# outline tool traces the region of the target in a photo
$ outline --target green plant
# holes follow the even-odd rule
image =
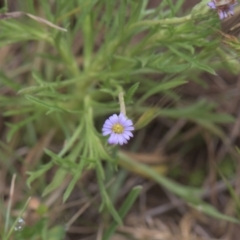
[[[234,121],[232,117],[226,114],[221,114],[214,111],[216,104],[204,101],[197,101],[191,104],[185,104],[175,90],[189,81],[205,84],[199,75],[204,71],[215,75],[217,69],[224,66],[217,60],[230,54],[227,48],[222,50],[220,39],[213,34],[219,27],[219,20],[206,6],[206,1],[202,1],[186,16],[180,18],[179,13],[184,1],[180,0],[175,4],[170,0],[161,1],[158,7],[153,9],[147,9],[148,0],[125,0],[119,1],[98,0],[53,1],[52,5],[46,0],[40,1],[37,9],[31,0],[19,1],[19,5],[23,12],[36,16],[43,14],[42,18],[53,24],[44,25],[39,17],[34,19],[7,19],[0,21],[0,47],[18,43],[22,50],[19,60],[21,62],[15,69],[11,67],[15,52],[11,52],[6,58],[6,68],[0,72],[1,87],[5,87],[10,94],[0,95],[0,107],[4,117],[9,119],[6,140],[11,144],[18,135],[22,137],[20,145],[34,146],[37,142],[37,138],[54,129],[56,145],[59,150],[45,149],[45,161],[41,161],[37,167],[28,173],[29,177],[27,181],[29,187],[56,165],[57,169],[53,179],[42,190],[42,195],[46,196],[60,186],[65,178],[70,176],[71,180],[63,195],[63,201],[67,200],[85,170],[94,169],[96,174],[102,201],[101,208],[109,211],[116,223],[121,224],[125,212],[124,208],[117,212],[106,188],[105,163],[115,168],[123,156],[117,146],[108,146],[100,131],[105,118],[110,114],[119,112],[117,96],[121,92],[125,92],[125,100],[127,115],[136,123],[136,127],[139,131],[157,117],[165,117],[173,119],[184,119],[198,125],[223,139],[225,135],[218,124]],[[162,185],[195,206],[200,196],[192,194],[192,188],[181,186],[162,176],[154,176]],[[164,106],[152,105],[149,101],[153,96],[166,99],[168,104]],[[236,221],[216,213],[215,217]],[[112,224],[110,232],[115,230],[116,226]],[[61,29],[51,28],[60,25]],[[206,203],[205,213],[209,206]],[[67,32],[60,31],[67,28]]]

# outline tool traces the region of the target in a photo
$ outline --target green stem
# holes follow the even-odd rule
[[[92,33],[92,26],[91,17],[89,14],[85,19],[85,21],[83,25],[83,29],[84,43],[84,68],[86,71],[89,67],[91,63],[92,53],[93,46]]]
[[[16,174],[14,174],[12,180],[11,184],[10,193],[9,203],[7,209],[6,219],[5,230],[4,228],[5,232],[7,232],[9,224],[10,216],[10,212],[12,204],[13,195],[14,189],[15,184]]]
[[[191,20],[191,15],[187,15],[187,16],[179,18],[170,18],[158,20],[148,20],[140,21],[132,25],[131,28],[135,28],[141,26],[152,26],[150,27],[157,25],[167,25],[178,24],[186,22],[190,20]]]
[[[126,109],[124,101],[124,94],[125,93],[121,92],[119,94],[119,100],[120,108],[120,112],[124,114],[125,116],[126,114]]]
[[[80,73],[79,68],[75,59],[72,53],[70,47],[69,49],[69,44],[65,41],[67,40],[62,38],[59,40],[54,39],[56,40],[51,44],[57,49],[60,56],[66,65],[66,66],[73,77],[80,77]]]

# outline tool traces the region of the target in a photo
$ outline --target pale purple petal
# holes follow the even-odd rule
[[[224,13],[221,11],[218,12],[218,13],[220,20],[224,19]]]
[[[126,127],[134,125],[133,124],[133,122],[129,119],[125,121],[124,126]]]
[[[115,114],[111,116],[110,115],[109,120],[110,120],[112,124],[114,124],[118,122],[118,116]]]
[[[103,131],[102,135],[105,136],[111,134],[113,132],[110,130],[103,130]]]
[[[234,5],[237,5],[235,4],[233,5],[230,5],[229,8],[228,12],[232,15],[234,15]]]
[[[227,12],[226,11],[222,12],[224,13],[224,17],[227,18],[228,16]]]
[[[110,136],[109,140],[108,138],[108,143],[111,144],[118,144],[118,142],[117,135],[114,133],[113,132]]]
[[[228,13],[225,11],[219,11],[218,13],[219,15],[219,17],[222,21],[224,18],[228,18]]]
[[[113,124],[109,125],[111,124],[107,124],[106,121],[103,126],[103,128],[112,128]]]
[[[127,120],[126,116],[122,113],[120,113],[119,116],[119,122],[123,125]]]
[[[112,130],[112,127],[107,127],[109,126],[105,127],[107,126],[103,126],[102,131],[108,130]]]
[[[114,137],[113,136],[114,144],[118,144],[118,134],[113,133]]]
[[[113,140],[114,136],[112,133],[108,139],[108,143],[110,144],[113,144]]]
[[[112,129],[113,125],[114,124],[110,125],[105,124],[104,123],[103,128],[110,129]]]
[[[210,1],[207,5],[212,9],[216,9],[216,7],[215,3],[211,1],[211,3]]]
[[[121,145],[123,145],[124,141],[124,139],[122,135],[123,134],[118,134],[118,143]]]
[[[125,130],[128,131],[133,131],[134,129],[134,127],[132,126],[128,126],[130,127],[125,127]]]
[[[102,131],[111,130],[112,130],[112,127],[107,127],[103,126]]]
[[[103,126],[102,131],[105,131],[112,130],[112,127],[107,127],[109,126],[105,127],[107,126]]]
[[[128,140],[130,139],[129,133],[128,135],[125,131],[123,134],[122,134],[125,139]]]
[[[234,11],[229,10],[228,13],[233,16],[234,15]]]
[[[128,131],[126,131],[123,133],[125,137],[125,135],[126,135],[130,137],[134,137],[133,136],[132,132]]]
[[[108,119],[107,119],[104,124],[104,125],[109,126],[111,127],[112,125],[111,121]]]

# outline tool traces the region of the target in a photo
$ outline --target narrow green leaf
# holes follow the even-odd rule
[[[60,168],[59,168],[57,172],[56,172],[52,181],[44,190],[42,194],[42,196],[45,196],[60,186],[68,173],[67,171]]]
[[[240,220],[237,219],[233,217],[229,216],[226,215],[221,213],[215,208],[209,204],[202,201],[197,202],[199,203],[189,202],[190,206],[191,206],[200,211],[201,212],[205,213],[205,214],[214,218],[217,219],[239,224],[240,222]]]
[[[146,174],[157,182],[164,187],[175,194],[185,199],[189,199],[199,197],[201,190],[196,188],[186,187],[175,182],[161,175],[155,171],[151,168],[144,164],[139,163],[133,160],[122,152],[117,153],[119,157],[119,161],[123,161],[123,163],[127,163],[132,168],[141,170],[141,172],[145,172]]]
[[[11,128],[9,132],[7,134],[7,142],[11,142],[10,141],[15,133],[21,129],[21,128],[25,126],[29,123],[37,119],[40,115],[40,113],[36,112],[38,113],[36,113],[32,116],[28,117],[24,120],[18,123],[14,124],[6,123],[7,126]]]
[[[172,46],[169,45],[168,47],[170,50],[181,58],[186,60],[186,61],[190,63],[194,66],[200,69],[210,73],[214,75],[216,75],[216,72],[210,67],[209,66],[202,63],[196,60],[195,57],[190,57],[187,55],[182,53]]]
[[[39,170],[32,172],[27,172],[27,173],[29,176],[27,180],[27,184],[29,188],[32,186],[30,186],[32,182],[40,177],[45,173],[52,168],[53,164],[52,162],[48,162],[50,163],[41,166]]]
[[[32,76],[40,86],[46,83],[47,82],[43,80],[42,77],[39,72],[38,72],[34,70],[32,70]]]
[[[138,103],[139,104],[140,104],[146,100],[146,99],[155,94],[161,92],[177,87],[186,83],[188,81],[180,80],[173,80],[173,81],[161,83],[158,84],[158,86],[155,86],[146,92],[141,98]]]
[[[74,175],[73,178],[69,184],[65,192],[64,193],[63,198],[63,202],[65,202],[68,198],[73,190],[75,185],[80,178],[82,174],[84,166],[85,166],[85,161],[87,161],[83,158],[81,158],[81,160],[78,167],[77,166],[77,171]]]
[[[13,224],[7,235],[2,239],[5,240],[9,240],[11,236],[14,231],[14,229],[22,216],[28,205],[31,199],[32,198],[28,198],[28,199],[24,206],[19,215]]]
[[[0,72],[0,83],[1,81],[4,85],[9,87],[17,91],[19,88],[20,90],[20,85],[16,83],[11,79],[8,77],[2,72]]]
[[[204,213],[217,219],[225,220],[230,222],[239,223],[240,221],[232,217],[223,214],[218,211],[212,206],[200,200],[200,196],[202,190],[190,187],[183,186],[161,175],[146,165],[132,160],[130,157],[126,156],[123,152],[119,152],[118,157],[119,155],[119,161],[127,162],[128,165],[131,165],[132,168],[139,169],[143,172],[144,172],[155,181],[173,193],[177,195],[186,201],[192,206],[198,210],[204,212]]]
[[[135,186],[128,195],[121,207],[119,211],[119,216],[123,219],[131,208],[135,201],[139,195],[142,189],[142,187],[140,186]],[[109,240],[116,230],[117,226],[120,225],[116,222],[113,222],[105,232],[102,239],[105,240]]]
[[[113,204],[108,195],[105,187],[103,182],[102,175],[102,174],[98,167],[96,168],[97,178],[98,182],[100,191],[102,198],[102,205],[103,203],[111,214],[114,219],[118,224],[122,224],[122,221],[118,213],[114,207]]]
[[[138,82],[136,83],[130,87],[125,96],[125,102],[131,101],[132,98],[134,94],[137,90],[139,86],[140,83]]]
[[[26,98],[32,102],[36,104],[49,109],[49,108],[54,111],[61,112],[65,111],[62,108],[58,107],[56,103],[52,101],[53,102],[48,101],[44,101],[34,97],[30,95],[26,95]]]

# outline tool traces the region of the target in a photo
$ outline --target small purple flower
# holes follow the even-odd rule
[[[221,4],[220,6],[216,5],[215,1],[209,1],[207,5],[212,9],[213,9],[218,11],[218,13],[220,20],[224,20],[222,19],[227,18],[230,16],[233,16],[234,14],[234,6],[237,4],[236,1],[233,1],[233,4],[228,3],[230,4],[224,3],[226,4]]]
[[[105,122],[103,126],[102,131],[103,136],[109,135],[110,134],[108,141],[109,144],[118,144],[122,145],[127,143],[131,136],[132,138],[133,136],[132,132],[134,129],[132,120],[128,119],[127,118],[123,113],[118,114],[120,115],[114,114],[108,118]]]
[[[216,7],[215,3],[211,1],[210,3],[209,1],[207,5],[212,9],[216,9]]]

